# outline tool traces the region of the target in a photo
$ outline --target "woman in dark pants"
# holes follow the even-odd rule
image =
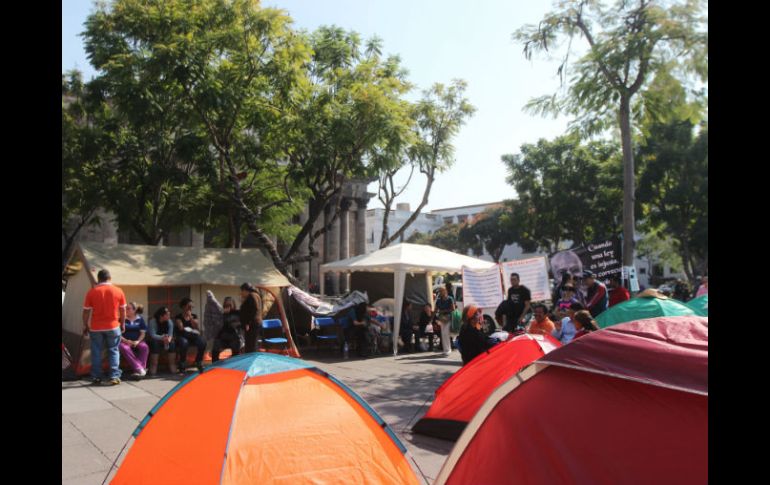
[[[242,303],[240,311],[240,317],[241,325],[245,333],[245,352],[248,353],[257,351],[257,342],[259,333],[262,323],[262,304],[261,299],[255,288],[248,283],[243,283],[240,288],[241,292]]]
[[[203,370],[202,362],[206,346],[206,341],[201,334],[198,316],[192,312],[192,299],[185,297],[180,302],[180,307],[183,311],[175,317],[175,337],[179,358],[179,371],[183,373],[186,371],[187,351],[190,345],[197,347],[197,351],[194,364],[201,373]]]
[[[232,356],[236,356],[240,353],[241,345],[241,341],[239,333],[240,321],[239,311],[236,308],[235,301],[230,297],[226,297],[223,303],[223,325],[214,341],[212,351],[212,362],[217,362],[221,351],[228,347],[232,352]]]

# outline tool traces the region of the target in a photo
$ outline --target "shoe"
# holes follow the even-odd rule
[[[111,378],[107,383],[107,385],[111,386],[118,385],[122,382],[121,381],[119,378]]]
[[[204,369],[203,370],[203,366],[201,362],[198,362],[194,365],[196,365],[197,369],[200,373],[202,373]]]
[[[147,370],[145,369],[140,369],[140,370],[133,373],[132,374],[133,378],[134,377],[140,378],[143,377],[147,374]]]
[[[92,385],[101,385],[102,380],[99,378],[95,378],[91,377],[89,380]]]

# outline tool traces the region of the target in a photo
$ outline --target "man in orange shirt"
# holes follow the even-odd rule
[[[555,329],[555,325],[547,316],[547,310],[545,305],[538,303],[533,306],[534,320],[530,325],[527,333],[546,335],[551,335]]]
[[[83,314],[84,334],[90,334],[91,348],[91,373],[92,381],[96,384],[101,384],[102,364],[102,351],[106,348],[110,365],[110,374],[107,378],[109,386],[120,384],[121,371],[119,367],[119,345],[126,318],[126,299],[122,290],[111,283],[111,276],[108,270],[102,268],[97,275],[98,284],[87,293],[84,304]]]

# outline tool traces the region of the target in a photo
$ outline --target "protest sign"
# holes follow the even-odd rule
[[[463,293],[463,303],[465,307],[472,304],[482,308],[496,308],[504,298],[503,290],[500,278],[500,268],[496,266],[483,270],[471,269],[464,266],[462,269]]]
[[[520,280],[520,284],[525,286],[530,290],[532,301],[537,301],[550,300],[551,296],[545,257],[532,258],[517,260],[501,263],[505,286],[505,292],[510,286],[510,274],[515,272],[519,274]]]

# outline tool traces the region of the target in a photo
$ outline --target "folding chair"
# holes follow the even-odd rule
[[[288,341],[284,336],[282,321],[279,319],[265,319],[262,323],[263,332],[265,336],[263,339],[263,344],[268,345],[276,345],[278,344],[283,345],[284,350],[288,348]],[[281,335],[278,337],[269,337],[269,335],[273,335],[275,334]],[[276,332],[277,328],[280,333]]]
[[[319,318],[314,318],[315,325],[318,327],[318,333],[316,336],[316,349],[318,353],[320,350],[320,344],[323,342],[330,342],[339,344],[340,339],[339,332],[340,325],[331,317],[321,317]],[[335,331],[332,333],[327,333],[333,330]]]

